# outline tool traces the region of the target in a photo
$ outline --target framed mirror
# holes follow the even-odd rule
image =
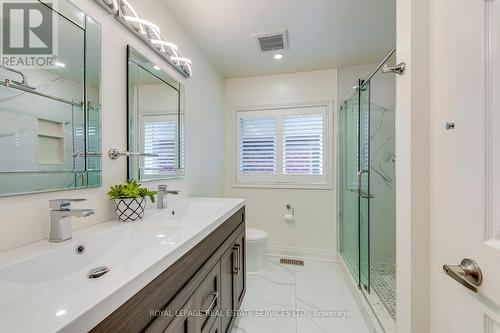
[[[51,21],[39,38],[38,47],[50,45],[50,51],[38,50],[29,50],[30,46],[23,45],[24,49],[7,52],[4,47],[1,55],[0,78],[0,152],[2,162],[0,166],[0,196],[100,186],[101,180],[101,25],[67,0],[60,0],[56,3],[45,1],[29,3],[31,11],[38,11],[42,19],[42,28],[45,20]],[[19,29],[18,35],[22,35],[23,25],[12,23],[17,17],[4,11],[2,20],[10,19],[11,37],[16,35],[15,29]],[[36,59],[36,63],[30,64],[25,59]]]
[[[151,61],[129,45],[127,49],[128,59],[127,63],[128,83],[128,151],[134,153],[128,156],[128,178],[143,181],[182,178],[184,174],[184,87],[176,80]]]

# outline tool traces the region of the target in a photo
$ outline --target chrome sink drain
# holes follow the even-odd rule
[[[106,266],[100,266],[90,270],[88,274],[88,278],[91,279],[99,278],[100,277],[108,272],[109,272],[109,268]]]

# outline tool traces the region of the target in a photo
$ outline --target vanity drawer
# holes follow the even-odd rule
[[[195,333],[195,318],[196,317],[192,316],[192,311],[195,309],[194,304],[194,297],[192,297],[183,307],[177,316],[176,316],[165,330],[164,333]]]
[[[220,324],[220,320],[218,320],[215,322],[214,323],[209,331],[206,332],[208,333],[220,333],[222,332]]]
[[[216,322],[220,322],[218,314],[221,309],[221,290],[220,267],[220,262],[218,262],[204,280],[195,292],[194,295],[195,308],[201,312],[195,318],[195,333],[208,333],[212,327]]]

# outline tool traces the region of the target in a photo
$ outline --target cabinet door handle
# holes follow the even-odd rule
[[[236,251],[235,253],[236,253],[235,265],[233,265],[233,275],[239,275],[240,271],[240,246],[239,244],[235,244],[233,247],[233,252]]]
[[[241,271],[241,267],[243,259],[242,248],[241,244],[236,244],[236,245],[238,249],[238,275]]]
[[[217,300],[219,296],[219,292],[217,291],[209,294],[209,295],[213,296],[213,300],[211,302],[209,306],[206,310],[201,311],[201,313],[205,315],[209,315],[213,310],[213,309],[215,306]]]

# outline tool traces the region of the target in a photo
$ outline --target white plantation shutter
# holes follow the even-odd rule
[[[178,167],[183,170],[184,170],[185,164],[185,126],[184,117],[185,116],[181,115],[180,126],[180,132],[179,145],[180,143],[179,154],[180,154],[179,161],[180,166]]]
[[[323,140],[324,126],[324,118],[323,114],[307,114],[309,115],[283,116],[283,174],[288,175],[323,175],[323,150],[324,144]]]
[[[272,175],[276,173],[276,119],[273,117],[252,117],[250,118],[240,118],[239,142],[240,142],[239,148],[240,152],[239,157],[239,173],[242,175]]]
[[[292,107],[285,107],[274,109],[261,109],[237,112],[238,163],[236,179],[238,184],[254,186],[274,186],[293,187],[302,186],[328,188],[331,184],[328,144],[330,133],[328,118],[328,105],[318,105],[316,106]]]
[[[143,172],[146,175],[155,175],[176,174],[176,127],[177,123],[175,117],[163,116],[143,116],[143,138],[144,152],[158,154],[158,157],[144,157]]]

